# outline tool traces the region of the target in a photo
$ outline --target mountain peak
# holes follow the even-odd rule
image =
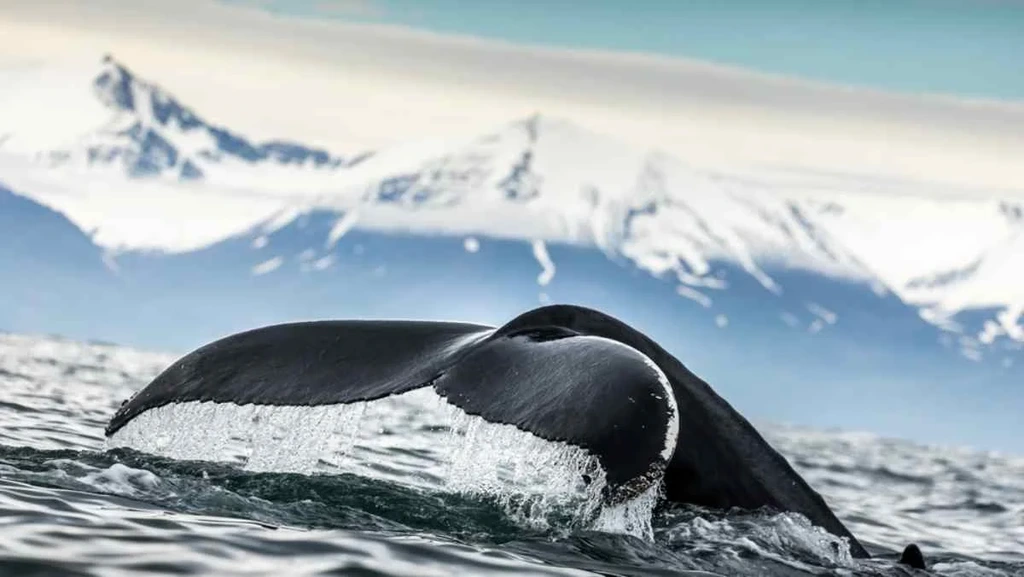
[[[289,171],[290,176],[296,169],[328,171],[343,166],[342,160],[328,151],[285,140],[276,139],[260,143],[210,122],[179,101],[171,92],[137,74],[111,54],[104,54],[98,63],[68,70],[40,68],[37,74],[25,76],[23,85],[15,87],[15,94],[25,94],[23,100],[11,99],[8,115],[17,131],[5,135],[3,146],[25,152],[53,167],[71,164],[118,172],[132,178],[159,178],[181,180],[224,178],[233,182],[244,177],[244,167],[256,165]],[[76,100],[63,93],[67,86],[84,82],[88,97]],[[54,95],[52,86],[61,86],[62,98],[51,102],[37,95]]]
[[[115,60],[111,55],[107,54],[103,57],[101,70],[94,80],[93,85],[95,93],[102,103],[110,108],[125,110],[135,110],[135,86],[136,80],[133,74],[126,67]]]
[[[115,111],[128,112],[150,116],[147,120],[151,120],[158,124],[165,125],[174,120],[181,129],[195,128],[207,124],[189,109],[178,102],[171,94],[154,84],[142,80],[124,65],[108,54],[103,57],[101,70],[93,81],[94,95],[108,108]]]

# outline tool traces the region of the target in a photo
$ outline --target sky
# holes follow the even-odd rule
[[[1014,100],[1024,100],[1024,1],[1006,0],[526,0],[515,1],[399,0],[262,0],[256,4],[274,13],[404,25],[444,33],[463,34],[524,44],[637,52],[686,57],[822,81],[892,90]]]
[[[886,0],[889,17],[842,0],[776,0],[772,10],[729,2],[732,13],[711,2],[633,3],[628,11],[608,0],[539,2],[356,0],[178,0],[11,0],[0,4],[0,85],[36,81],[25,70],[61,65],[73,72],[65,80],[49,78],[69,88],[60,108],[70,110],[91,97],[86,87],[107,52],[141,76],[162,86],[207,119],[258,140],[287,139],[324,147],[343,157],[424,140],[476,137],[538,112],[563,119],[634,146],[668,152],[693,165],[715,170],[810,170],[923,183],[932,194],[1024,194],[1024,101],[963,100],[962,95],[995,98],[1013,92],[1013,82],[1024,82],[1012,55],[1024,53],[1015,18],[1024,2],[976,0],[977,8],[947,0]],[[24,109],[40,108],[30,88],[0,92],[0,113],[29,121]],[[911,87],[941,84],[949,89],[937,96],[918,93]]]

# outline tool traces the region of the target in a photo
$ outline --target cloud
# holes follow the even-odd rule
[[[615,135],[632,144],[667,150],[692,164],[735,172],[748,167],[780,166],[1016,190],[1024,180],[1024,106],[981,103],[836,87],[682,59],[634,54],[543,48],[438,34],[394,26],[282,15],[251,6],[200,0],[137,0],[129,5],[119,0],[40,0],[0,3],[0,62],[37,62],[110,52],[145,77],[157,81],[208,118],[259,138],[292,138],[335,148],[342,154],[419,139],[479,134],[536,111],[567,118],[595,131]],[[354,10],[364,3],[341,1]]]

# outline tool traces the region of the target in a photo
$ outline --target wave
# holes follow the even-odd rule
[[[177,562],[165,553],[153,554],[187,574],[220,568],[223,555],[236,556],[239,548],[269,566],[279,564],[287,552],[298,557],[300,566],[313,550],[350,559],[353,548],[379,547],[379,559],[365,561],[385,574],[401,574],[401,558],[423,558],[446,570],[563,575],[580,571],[610,575],[714,574],[721,575],[903,575],[887,556],[865,561],[852,559],[844,542],[794,514],[767,511],[727,512],[687,506],[664,507],[653,514],[653,541],[627,534],[580,528],[573,523],[573,509],[551,508],[544,527],[508,513],[508,502],[499,498],[432,490],[353,474],[270,473],[244,470],[232,465],[161,458],[126,449],[105,451],[48,451],[0,446],[0,493],[6,516],[16,515],[23,522],[34,516],[33,526],[47,527],[45,539],[53,552],[68,551],[70,536],[91,532],[101,552],[110,539],[165,541],[161,547],[185,556]],[[967,557],[947,556],[937,559],[936,572],[951,575],[989,575],[991,571],[1020,572],[1021,565],[985,563]],[[4,538],[6,547],[23,537],[16,534]],[[346,555],[336,548],[338,540],[349,543]],[[71,552],[52,555],[73,557]],[[195,532],[203,534],[201,545]]]

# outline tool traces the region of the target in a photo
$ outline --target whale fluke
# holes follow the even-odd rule
[[[450,404],[493,423],[508,424],[546,440],[564,442],[589,451],[603,466],[608,484],[605,497],[612,502],[624,500],[663,480],[666,500],[720,508],[757,509],[763,507],[799,513],[833,534],[847,539],[854,557],[869,557],[865,549],[831,511],[825,502],[737,411],[679,361],[645,335],[611,316],[581,306],[555,305],[528,311],[499,328],[463,323],[402,321],[323,321],[278,325],[235,334],[205,346],[175,362],[116,412],[105,431],[109,437],[146,411],[170,404],[194,402],[300,406],[343,404],[368,401],[430,386]]]
[[[847,539],[854,557],[869,557],[868,552],[834,514],[824,500],[756,430],[753,426],[706,383],[650,338],[615,318],[594,310],[569,305],[554,305],[524,313],[501,330],[525,326],[555,326],[579,332],[614,339],[635,349],[652,360],[666,374],[675,395],[680,417],[679,436],[674,455],[666,472],[665,485],[668,500],[723,509],[736,507],[750,510],[765,507],[803,514],[814,524]]]
[[[469,350],[474,342],[487,337],[494,330],[489,327],[460,323],[397,321],[317,321],[276,325],[235,334],[206,345],[176,361],[117,411],[105,429],[108,437],[142,412],[168,404],[195,401],[229,402],[241,405],[311,406],[368,401],[400,393],[425,385]]]

